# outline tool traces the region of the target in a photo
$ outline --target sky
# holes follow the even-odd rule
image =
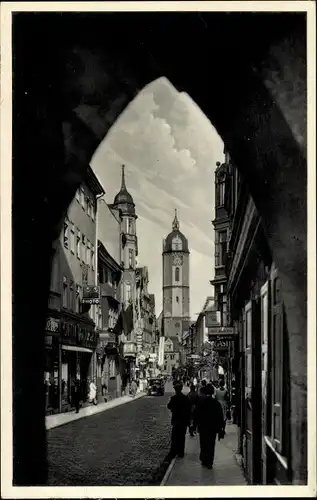
[[[192,320],[201,310],[207,296],[214,295],[214,291],[209,282],[214,277],[214,233],[212,223],[214,216],[214,173],[217,161],[223,161],[223,142],[210,122],[186,92],[179,93],[166,78],[160,78],[144,88],[123,112],[96,151],[91,161],[91,166],[105,189],[105,200],[111,204],[121,185],[121,164],[125,165],[126,185],[135,202],[137,216],[137,230],[139,253],[137,260],[137,266],[147,266],[149,271],[149,292],[155,294],[157,317],[162,310],[162,241],[172,229],[175,208],[177,209],[181,232],[188,238],[190,253],[190,295]]]

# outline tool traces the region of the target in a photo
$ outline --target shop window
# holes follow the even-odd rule
[[[69,244],[69,228],[68,221],[66,220],[64,221],[63,238],[63,243],[65,248],[68,248]]]
[[[71,224],[70,241],[70,249],[73,254],[75,253],[75,233],[74,224]]]
[[[77,231],[76,242],[76,254],[78,259],[82,258],[81,257],[81,235],[80,230]]]
[[[177,267],[175,269],[175,281],[178,282],[180,281],[180,269],[181,268]]]

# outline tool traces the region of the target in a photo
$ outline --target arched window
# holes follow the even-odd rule
[[[179,267],[176,267],[175,270],[175,281],[178,282],[179,282],[180,278],[180,271]]]

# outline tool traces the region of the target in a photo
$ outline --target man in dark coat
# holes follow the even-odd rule
[[[196,419],[196,412],[195,410],[198,399],[198,394],[196,390],[196,388],[192,383],[188,396],[191,406],[191,424],[189,430],[190,435],[193,437],[196,431],[197,426]]]
[[[200,460],[203,466],[205,466],[210,469],[213,467],[215,449],[216,437],[218,433],[219,439],[223,437],[223,428],[224,424],[222,408],[219,402],[213,398],[214,389],[212,385],[208,384],[205,389],[205,394],[199,397],[199,401],[196,407],[196,416],[200,438]]]
[[[185,441],[186,432],[187,428],[190,424],[191,406],[189,398],[182,393],[182,389],[183,387],[181,383],[176,383],[174,386],[175,394],[170,400],[167,406],[172,413],[172,426],[171,447],[170,454],[171,458],[177,457],[184,457]]]

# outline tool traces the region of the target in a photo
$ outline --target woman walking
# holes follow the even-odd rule
[[[91,381],[89,385],[89,402],[95,404],[93,405],[97,405],[97,401],[96,396],[97,392],[97,388],[94,381]]]
[[[216,390],[215,398],[220,404],[223,412],[223,416],[224,424],[223,430],[225,430],[226,422],[227,418],[228,400],[228,392],[226,388],[225,389],[225,384],[223,380],[221,380],[219,384],[219,388],[217,389]]]

